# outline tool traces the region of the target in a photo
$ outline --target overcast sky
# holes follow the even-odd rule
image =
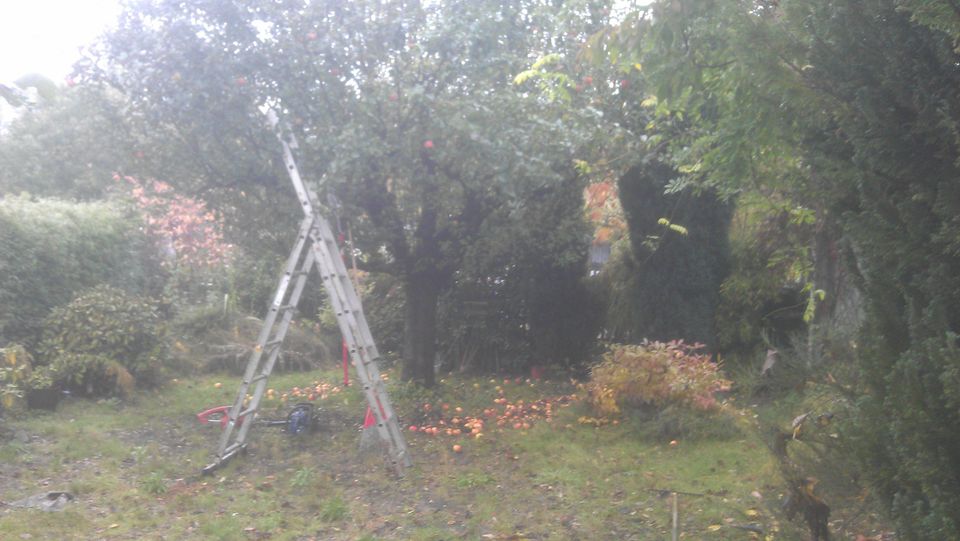
[[[61,84],[69,72],[72,64],[80,57],[78,48],[91,42],[109,26],[113,24],[120,10],[119,0],[0,0],[0,82],[11,82],[27,73],[40,73]]]
[[[91,42],[113,24],[120,11],[120,0],[0,0],[0,82],[11,82],[28,73],[41,73],[57,83],[63,83],[73,63],[80,57],[79,48]],[[620,0],[618,4],[626,5],[647,4],[653,0]]]

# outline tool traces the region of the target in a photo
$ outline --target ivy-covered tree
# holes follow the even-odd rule
[[[342,200],[367,265],[401,278],[406,295],[404,376],[431,385],[434,377],[437,302],[441,293],[450,286],[467,249],[489,214],[499,207],[560,179],[582,130],[575,125],[576,115],[521,93],[510,82],[546,45],[567,39],[554,33],[552,1],[455,1],[436,3],[402,1],[180,2],[157,0],[134,3],[87,69],[88,76],[122,90],[159,134],[166,134],[194,150],[189,172],[183,159],[162,177],[203,192],[204,199],[222,208],[229,221],[232,207],[244,210],[235,225],[282,236],[293,229],[297,206],[289,193],[269,131],[262,128],[261,107],[273,107],[299,138],[301,167],[326,192]],[[274,206],[253,212],[252,196]]]
[[[637,341],[642,338],[664,341],[679,339],[704,344],[713,349],[716,343],[714,324],[721,286],[729,266],[729,251],[727,235],[731,212],[730,205],[719,200],[713,191],[698,193],[688,189],[676,194],[665,194],[668,184],[680,174],[674,168],[655,159],[643,165],[635,166],[619,179],[619,190],[630,233],[631,255],[627,262],[632,275],[629,299],[620,299],[620,303],[629,303],[629,324],[623,331]]]

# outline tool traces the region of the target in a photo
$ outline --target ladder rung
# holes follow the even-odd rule
[[[224,450],[220,455],[220,461],[225,461],[237,453],[244,444],[237,442],[228,446]]]
[[[242,382],[246,385],[248,385],[254,383],[258,381],[267,379],[268,375],[264,374],[260,374],[253,377],[248,381]]]
[[[275,339],[277,340],[272,340],[265,343],[263,347],[264,351],[265,350],[271,349],[277,347],[284,341],[281,339]]]
[[[379,359],[372,358],[368,359],[365,359],[361,361],[362,366],[366,366],[379,361],[377,360]]]
[[[275,308],[277,311],[282,312],[297,308],[297,306],[293,304],[288,304],[284,305],[281,305]]]
[[[241,412],[238,416],[238,419],[242,419],[244,418],[251,413],[255,413],[258,409],[257,407],[252,407],[242,411]],[[246,420],[243,422],[247,422]]]

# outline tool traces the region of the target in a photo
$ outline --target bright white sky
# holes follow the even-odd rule
[[[58,84],[63,83],[73,63],[80,58],[79,48],[88,44],[114,23],[120,12],[119,0],[0,0],[0,82],[10,82],[29,73],[39,73],[46,76]]]

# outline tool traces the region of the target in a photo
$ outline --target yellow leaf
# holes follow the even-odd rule
[[[515,78],[513,82],[516,85],[520,85],[537,75],[537,72],[534,70],[527,70],[518,74]]]
[[[654,107],[658,104],[658,100],[656,96],[652,96],[645,99],[641,102],[641,106],[644,107]]]
[[[642,64],[638,63],[636,63],[632,66],[638,71],[642,71]]]
[[[707,527],[707,530],[713,532],[720,530],[723,526],[718,524],[714,524]]]
[[[746,515],[750,517],[755,517],[759,516],[760,513],[755,509],[747,509],[745,512]]]

